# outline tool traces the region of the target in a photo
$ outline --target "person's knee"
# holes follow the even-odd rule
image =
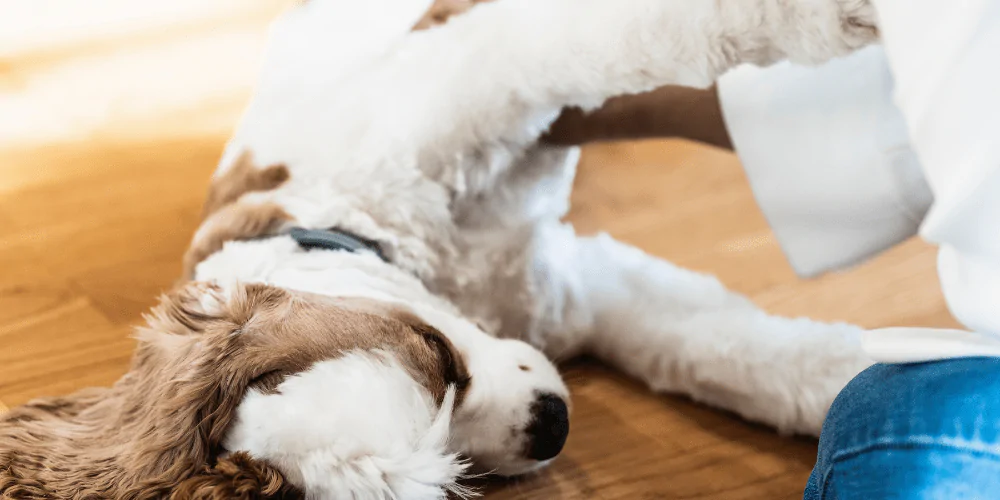
[[[933,435],[954,433],[995,441],[1000,430],[994,425],[982,426],[979,431],[991,431],[989,436],[972,434],[973,428],[958,429],[955,424],[966,420],[1000,422],[1000,358],[966,358],[916,364],[890,365],[877,364],[864,371],[848,384],[835,401],[828,415],[824,433],[860,432],[878,434],[891,431],[908,436],[925,434]]]
[[[1000,395],[1000,358],[969,358],[928,363],[901,365],[874,365],[857,376],[840,394],[830,409],[821,437],[817,464],[810,485],[819,491],[837,491],[837,476],[867,477],[873,484],[894,485],[893,490],[908,484],[926,491],[948,487],[954,477],[967,477],[962,474],[932,474],[920,464],[967,463],[974,460],[982,470],[1000,470]]]
[[[847,450],[855,450],[876,444],[912,444],[949,442],[996,447],[1000,442],[1000,374],[1000,358],[966,358],[916,364],[887,365],[877,364],[864,371],[848,384],[834,402],[828,414],[820,440],[819,464],[833,460]]]

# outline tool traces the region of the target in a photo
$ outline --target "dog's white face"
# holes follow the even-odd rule
[[[474,467],[480,472],[488,472],[508,476],[523,474],[538,469],[553,459],[562,449],[569,431],[569,393],[555,366],[540,351],[521,341],[494,338],[464,318],[429,310],[418,310],[420,317],[446,335],[463,357],[470,376],[469,385],[455,408],[451,436],[452,449],[471,459]]]
[[[468,394],[455,413],[452,435],[454,446],[465,455],[473,458],[473,465],[477,470],[508,476],[523,474],[537,469],[545,465],[561,452],[569,431],[569,406],[567,389],[553,366],[542,354],[522,342],[506,340],[472,355],[473,381]]]

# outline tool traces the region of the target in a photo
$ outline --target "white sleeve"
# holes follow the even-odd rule
[[[913,145],[935,197],[934,204],[919,231],[924,238],[940,245],[939,272],[945,297],[952,312],[966,326],[979,332],[1000,334],[1000,2],[993,0],[966,0],[946,3],[928,0],[875,0],[889,63],[896,80],[896,101],[903,114]]]
[[[815,68],[782,64],[764,69],[750,66],[740,67],[724,76],[719,83],[720,99],[726,123],[757,200],[791,264],[799,275],[810,276],[859,262],[915,234],[932,199],[909,141],[902,116],[892,101],[893,81],[882,48],[873,46],[849,57]]]

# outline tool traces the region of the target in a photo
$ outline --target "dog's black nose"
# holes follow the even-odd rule
[[[562,398],[553,394],[542,394],[531,406],[532,419],[525,431],[529,438],[527,453],[528,458],[540,461],[551,459],[560,453],[566,441],[569,431],[569,418],[567,404]]]

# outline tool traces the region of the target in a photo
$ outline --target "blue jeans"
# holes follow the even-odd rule
[[[1000,499],[1000,358],[969,358],[964,359],[905,365],[876,365],[859,374],[840,394],[833,404],[820,438],[818,458],[804,495],[804,500],[880,500],[884,499],[927,500],[979,500]]]

